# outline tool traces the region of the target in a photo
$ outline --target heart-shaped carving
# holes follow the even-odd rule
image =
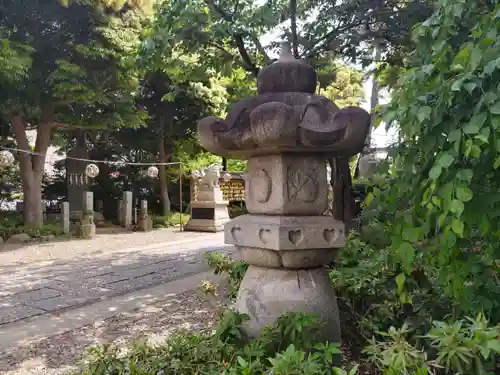
[[[260,229],[258,234],[261,241],[265,244],[266,244],[269,242],[269,238],[271,234],[271,230],[269,229]]]
[[[339,233],[337,230],[333,229],[325,229],[323,232],[323,236],[325,240],[328,244],[333,244],[337,239],[339,235]]]
[[[297,245],[303,240],[303,233],[301,229],[298,229],[294,230],[290,230],[288,234],[288,236],[289,240],[292,244]]]
[[[238,226],[236,226],[232,228],[230,232],[234,240],[237,242],[239,241],[239,233],[241,232],[241,228]]]

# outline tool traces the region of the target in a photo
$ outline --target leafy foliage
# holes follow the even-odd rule
[[[500,130],[500,101],[498,83],[500,79],[500,6],[485,2],[446,1],[442,0],[431,17],[414,30],[415,50],[412,60],[413,68],[401,79],[393,100],[385,110],[385,121],[398,123],[402,143],[391,172],[394,180],[389,193],[381,197],[380,203],[395,214],[391,228],[392,252],[406,273],[410,272],[413,263],[421,261],[439,271],[437,279],[446,295],[453,298],[456,312],[468,313],[483,311],[495,322],[500,322],[498,302],[500,298],[498,228],[499,223],[498,204],[498,137]]]

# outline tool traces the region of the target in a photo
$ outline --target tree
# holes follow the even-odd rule
[[[138,78],[135,52],[138,42],[143,20],[147,18],[151,5],[143,1],[87,1],[81,0],[32,2],[25,0],[8,0],[3,2],[0,11],[1,36],[0,64],[5,65],[5,56],[13,55],[20,62],[16,69],[7,70],[7,78],[16,78],[12,84],[1,86],[0,94],[2,114],[15,138],[18,148],[26,151],[30,150],[26,133],[27,129],[37,129],[37,134],[33,156],[23,151],[19,156],[25,204],[24,209],[25,224],[40,226],[42,222],[41,187],[46,152],[50,144],[53,133],[60,127],[82,128],[93,127],[132,127],[142,125],[145,117],[143,112],[137,110],[134,104],[134,95],[138,87]]]

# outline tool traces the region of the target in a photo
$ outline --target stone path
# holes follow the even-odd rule
[[[203,258],[205,252],[217,250],[232,251],[231,247],[224,247],[222,234],[206,234],[200,237],[186,232],[183,241],[168,244],[160,247],[152,245],[142,249],[118,249],[114,251],[102,252],[89,251],[80,253],[72,257],[72,242],[59,243],[59,245],[65,244],[64,256],[34,263],[19,261],[3,262],[0,256],[0,321],[0,337],[3,328],[15,322],[46,314],[57,314],[66,309],[71,309],[110,297],[127,293],[150,286],[164,283],[185,276],[202,272],[207,269]],[[103,243],[104,248],[108,245]]]

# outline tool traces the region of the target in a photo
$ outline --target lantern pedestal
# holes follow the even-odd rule
[[[228,210],[228,202],[221,200],[217,201],[191,201],[191,217],[190,219],[184,228],[184,230],[189,231],[214,232],[219,232],[224,230],[224,225],[230,221]]]

